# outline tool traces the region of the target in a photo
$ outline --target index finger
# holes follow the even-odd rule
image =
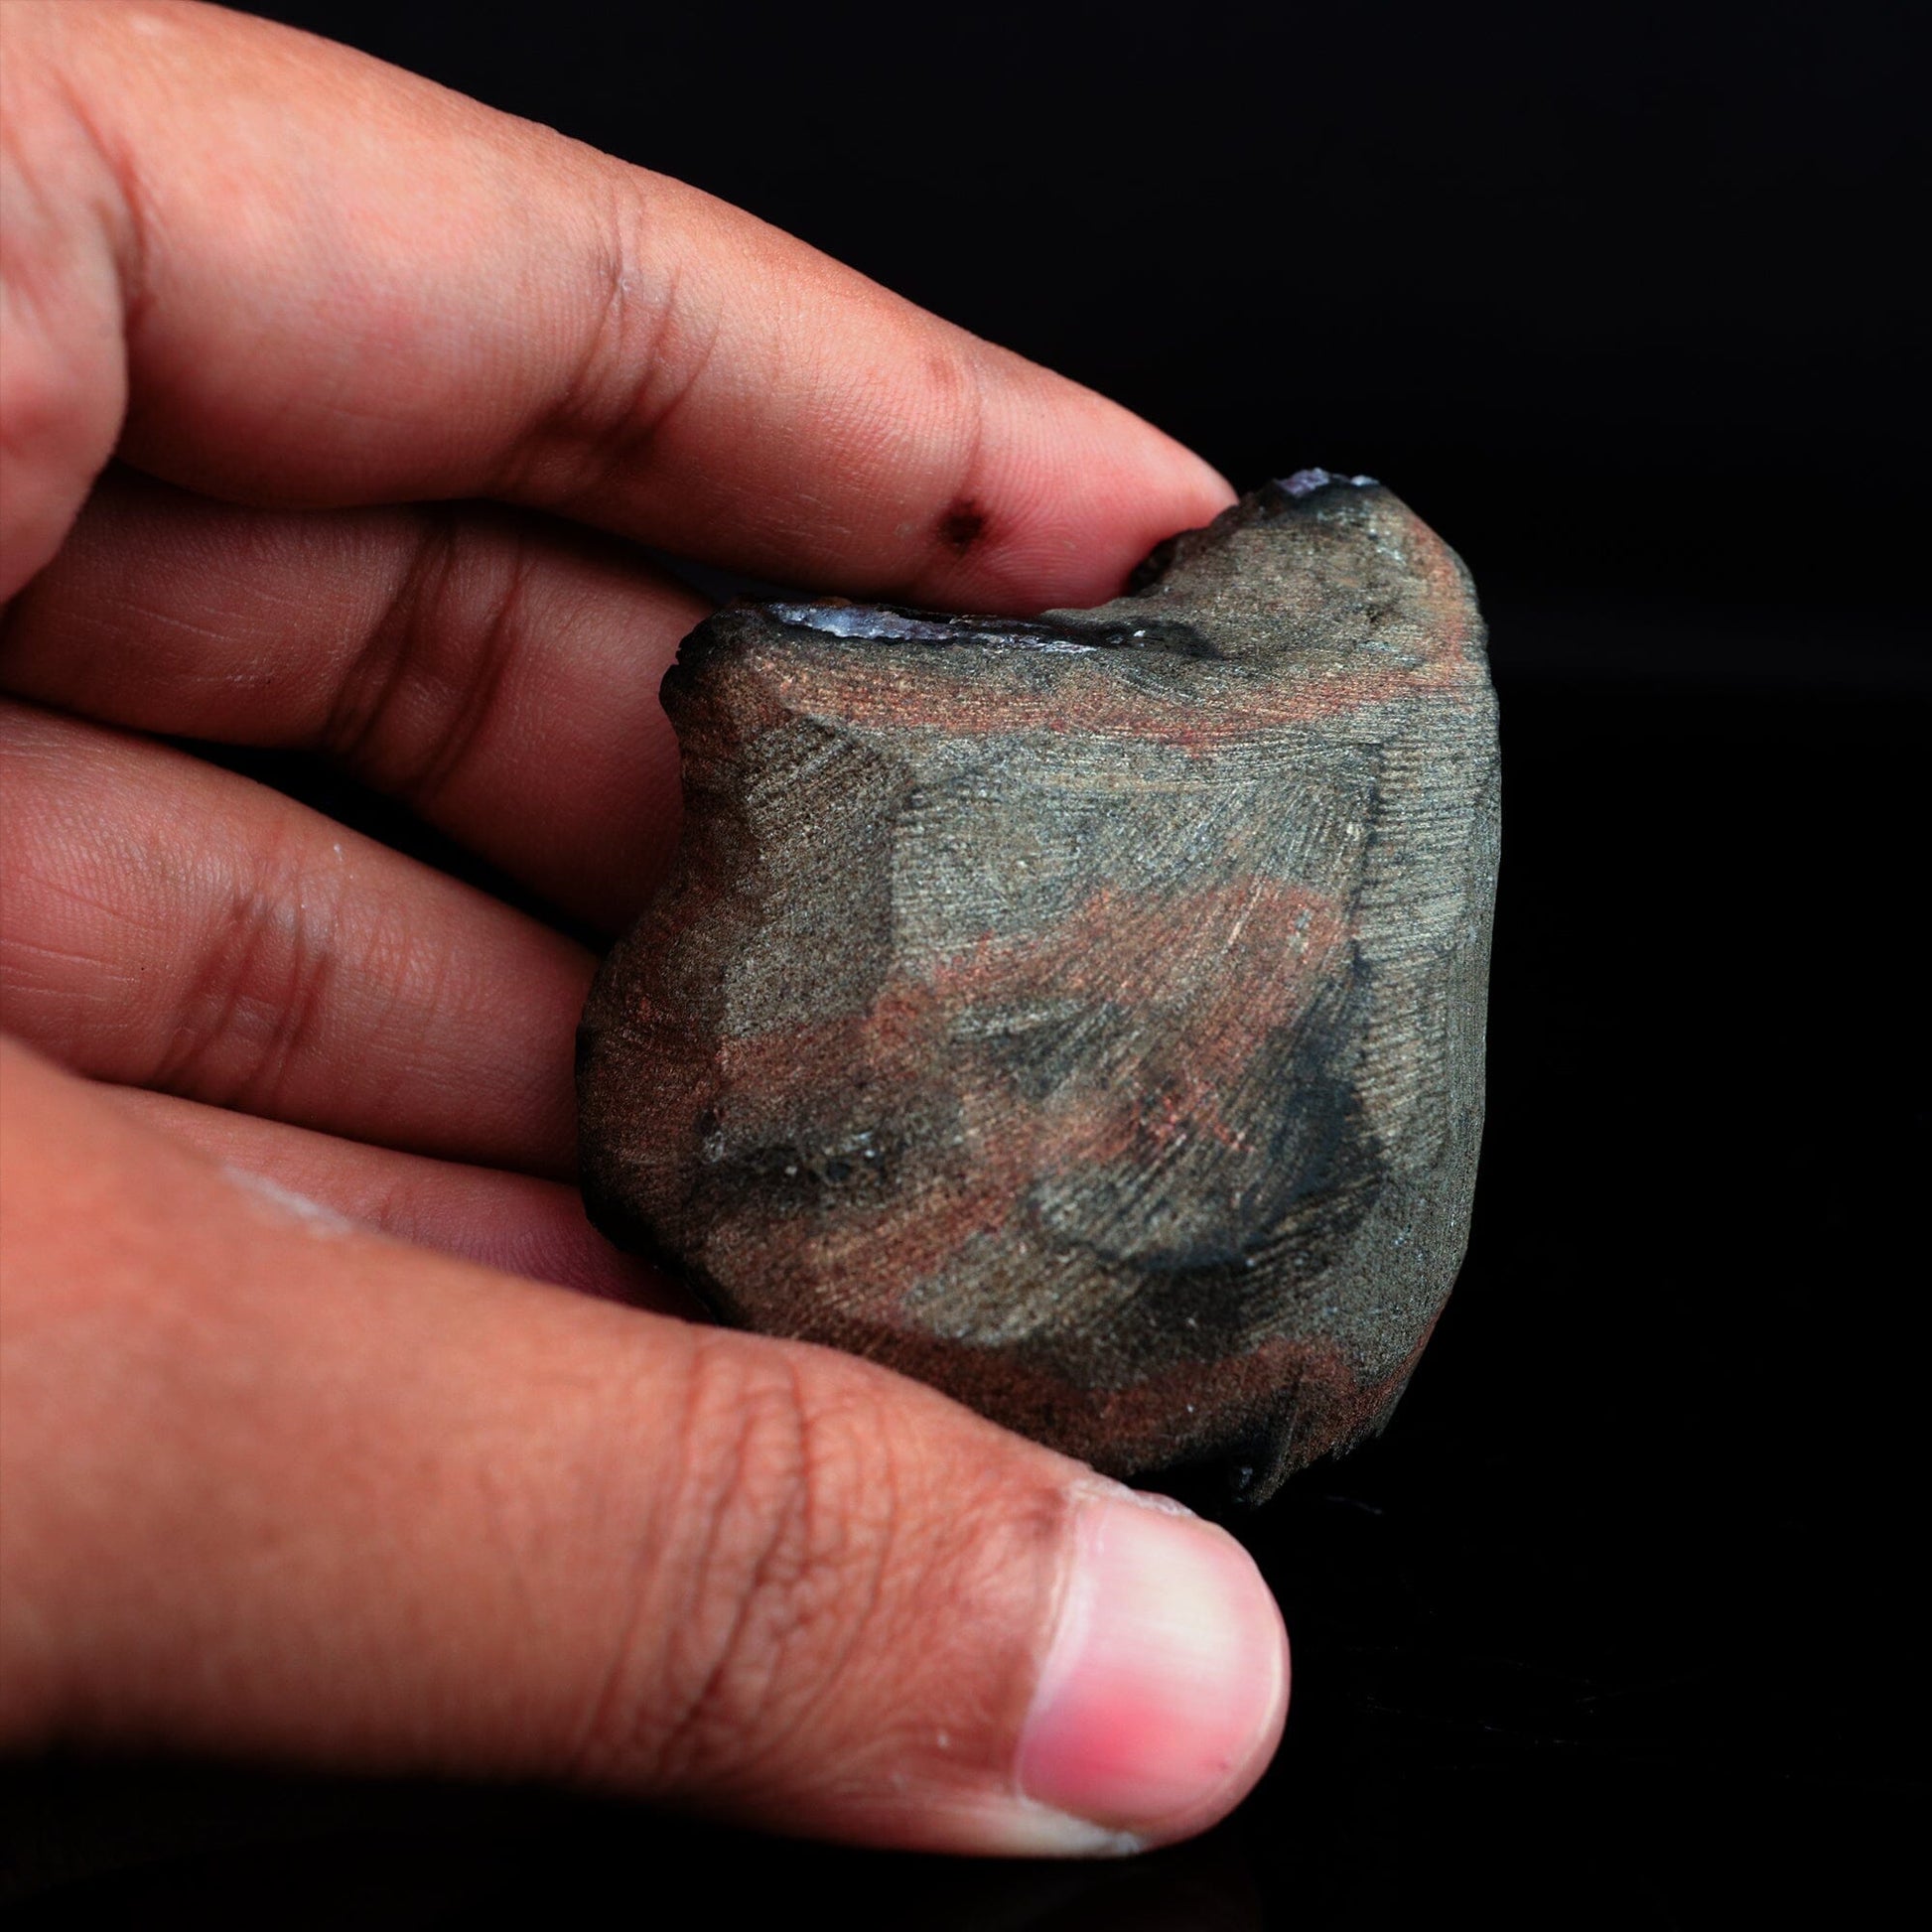
[[[1231,494],[1209,467],[1118,406],[929,316],[780,232],[701,194],[313,36],[175,0],[6,10],[11,238],[0,272],[9,328],[6,596],[48,559],[110,449],[173,482],[242,501],[325,505],[484,495],[530,504],[766,577],[997,610],[1102,600],[1158,539],[1212,516]]]

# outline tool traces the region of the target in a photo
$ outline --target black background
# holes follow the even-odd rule
[[[551,1796],[291,1782],[210,1770],[41,1764],[4,1784],[20,1923],[64,1924],[103,1908],[144,1923],[417,1926],[582,1916],[753,1922],[794,1912],[840,1924],[1026,1928],[1409,1925],[1440,1914],[1542,1926],[1742,1925],[1773,1905],[1864,1924],[1891,1883],[1913,1885],[1927,1825],[1918,1433],[1924,1360],[1923,786],[1928,679],[1916,476],[1924,112],[1902,6],[1728,4],[1517,10],[1414,4],[860,9],[286,0],[261,7],[741,203],[946,316],[1108,391],[1196,446],[1242,485],[1311,463],[1382,476],[1465,554],[1485,595],[1504,718],[1505,847],[1491,1016],[1491,1113],[1469,1262],[1436,1342],[1386,1439],[1303,1477],[1246,1528],[1296,1637],[1297,1699],[1278,1765],[1233,1821],[1195,1846],[1110,1869],[980,1866],[803,1849]]]

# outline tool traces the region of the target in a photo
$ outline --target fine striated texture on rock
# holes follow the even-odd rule
[[[673,875],[598,979],[580,1035],[585,1190],[612,1237],[669,1263],[729,1321],[853,1350],[929,1381],[999,1421],[1122,1475],[1217,1457],[1255,1500],[1295,1468],[1377,1425],[1402,1389],[1460,1264],[1480,1128],[1485,985],[1497,839],[1496,721],[1471,584],[1455,555],[1373,480],[1306,472],[1161,547],[1116,603],[1018,622],[825,603],[730,607],[691,633],[663,691],[683,752],[687,822]]]

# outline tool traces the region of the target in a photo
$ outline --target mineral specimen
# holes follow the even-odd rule
[[[682,748],[687,820],[673,874],[597,981],[580,1036],[585,1191],[601,1226],[679,1272],[727,1321],[839,1346],[923,1378],[1003,1423],[1122,1475],[1216,1458],[1256,1501],[1293,1469],[1376,1426],[1402,1390],[1460,1265],[1480,1128],[1485,985],[1497,839],[1497,740],[1479,617],[1460,561],[1373,480],[1305,472],[1160,547],[1116,603],[1017,621],[825,602],[730,606],[692,632],[662,690]]]

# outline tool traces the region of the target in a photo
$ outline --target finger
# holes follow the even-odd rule
[[[0,875],[9,883],[0,945],[0,1023],[78,1071],[422,1153],[568,1177],[575,1166],[574,1032],[593,966],[583,949],[482,894],[354,834],[272,790],[169,749],[23,706],[0,704],[0,778],[9,806],[0,823]]]
[[[565,526],[475,506],[307,512],[249,510],[217,503],[115,467],[101,480],[58,558],[9,606],[0,634],[0,674],[13,691],[133,728],[225,742],[316,749],[419,812],[569,912],[616,931],[631,919],[669,859],[679,820],[677,749],[656,691],[682,637],[709,608],[688,590]]]
[[[10,1739],[185,1745],[377,1768],[569,1777],[801,1832],[934,1849],[1022,1853],[1122,1850],[1188,1834],[1222,1814],[1257,1776],[1281,1727],[1287,1658],[1277,1611],[1240,1546],[1192,1518],[1150,1506],[915,1386],[832,1352],[672,1322],[367,1237],[250,1194],[82,1086],[16,1052],[0,1087],[8,1223],[4,1433],[4,1720]]]
[[[589,1224],[576,1188],[528,1175],[408,1155],[141,1089],[102,1085],[97,1091],[143,1121],[207,1156],[387,1236],[508,1273],[687,1318],[703,1316],[695,1300],[655,1268],[618,1251]]]
[[[33,486],[17,491],[29,507],[57,495],[69,515],[113,444],[126,382],[125,454],[168,479],[239,500],[336,504],[489,494],[537,505],[764,575],[998,609],[1102,600],[1157,539],[1214,514],[1231,495],[1204,464],[1114,405],[941,323],[737,209],[355,54],[263,22],[155,0],[128,7],[5,9],[12,123],[8,403],[28,427],[11,445]],[[8,545],[29,572],[49,557],[66,521],[26,507]]]

